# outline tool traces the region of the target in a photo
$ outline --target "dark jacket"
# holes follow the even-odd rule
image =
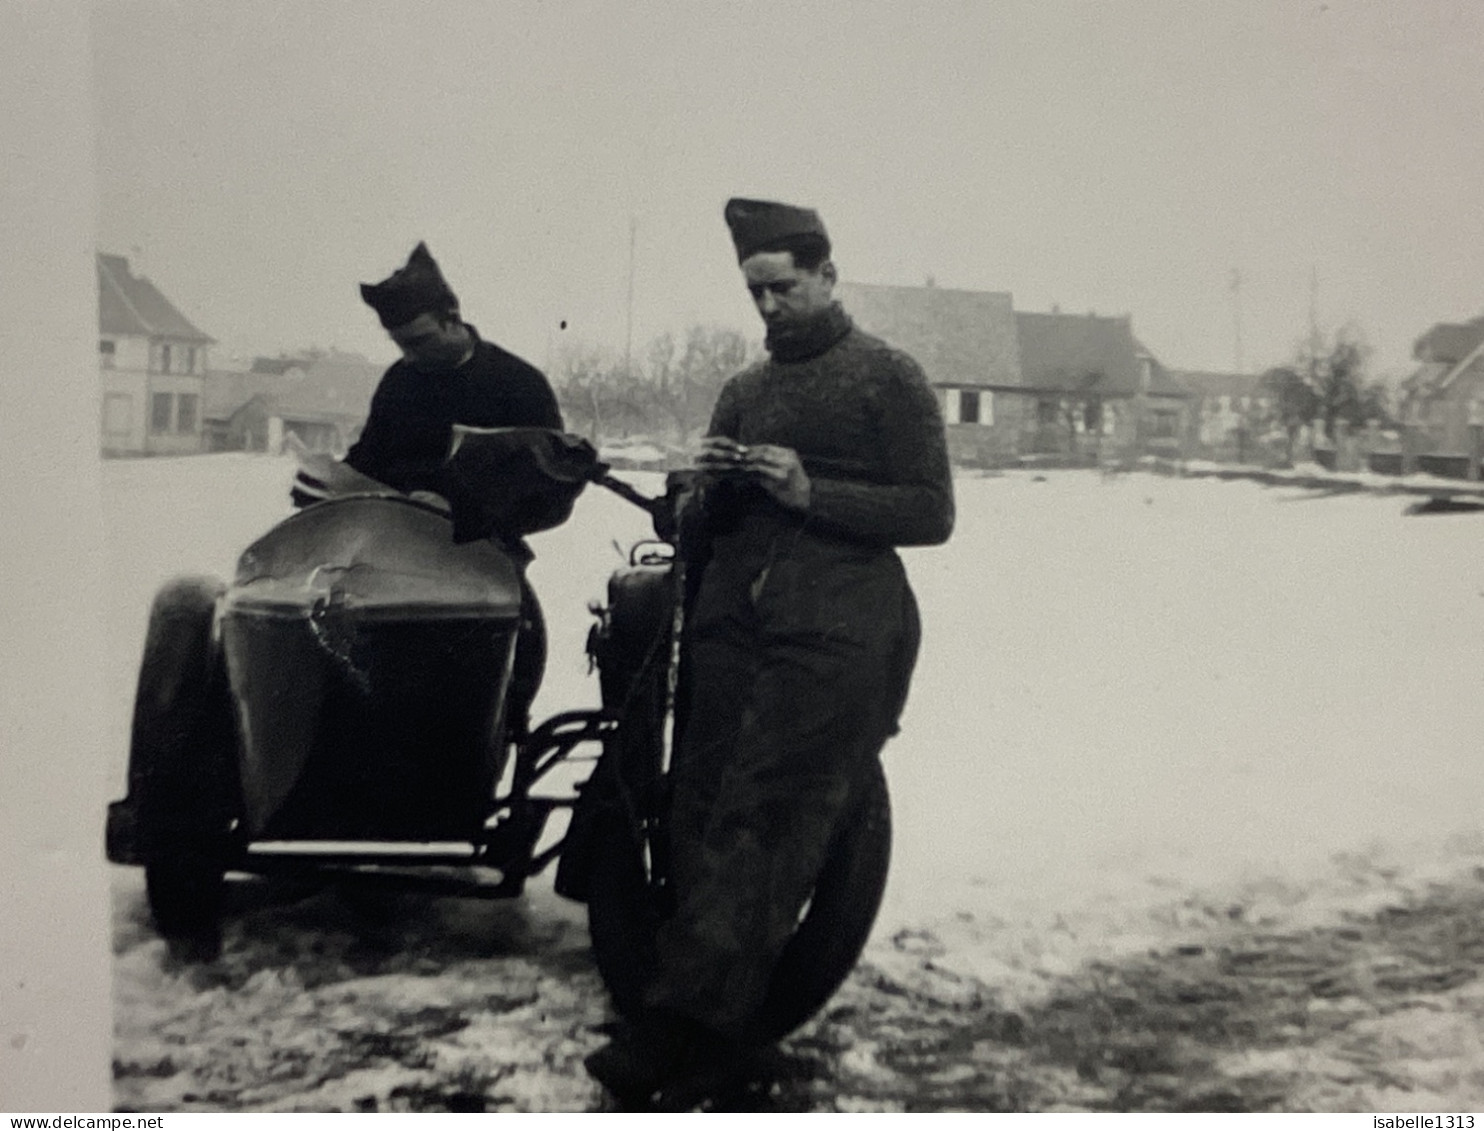
[[[354,469],[402,492],[425,490],[446,495],[446,462],[454,423],[486,428],[528,426],[562,430],[563,423],[554,393],[541,371],[495,344],[480,339],[471,325],[476,341],[473,357],[449,373],[422,373],[401,360],[389,367],[373,396],[368,417],[360,437],[344,459]]]

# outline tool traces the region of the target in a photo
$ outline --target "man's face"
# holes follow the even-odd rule
[[[410,321],[390,329],[389,334],[402,351],[405,360],[414,368],[421,371],[441,371],[453,368],[463,359],[468,347],[468,338],[457,316],[422,313]]]
[[[786,331],[808,321],[830,306],[836,274],[832,263],[828,259],[812,270],[797,267],[791,251],[760,252],[745,260],[741,265],[748,289],[759,312],[769,330]]]

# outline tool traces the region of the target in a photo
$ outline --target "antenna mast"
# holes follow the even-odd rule
[[[1311,374],[1318,364],[1318,357],[1321,347],[1317,308],[1317,297],[1318,289],[1317,266],[1312,266],[1311,270],[1309,315],[1310,329]]]
[[[1233,302],[1235,371],[1240,374],[1244,372],[1243,363],[1241,289],[1242,279],[1239,269],[1233,268],[1231,272],[1230,286]]]
[[[633,313],[635,270],[635,249],[637,225],[637,217],[630,216],[630,227],[629,262],[627,298],[627,325],[625,355],[625,373],[632,371]]]

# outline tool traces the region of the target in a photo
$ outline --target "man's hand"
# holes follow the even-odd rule
[[[695,463],[698,470],[719,475],[741,474],[746,471],[749,449],[727,436],[712,435],[702,438],[699,443]]]
[[[776,445],[753,445],[746,450],[745,464],[748,475],[783,506],[799,511],[808,510],[812,485],[797,453],[793,449]]]
[[[742,445],[726,436],[707,436],[700,442],[696,459],[696,469],[715,475],[738,476],[754,481],[784,506],[797,510],[807,510],[810,498],[810,481],[794,449],[772,444]]]

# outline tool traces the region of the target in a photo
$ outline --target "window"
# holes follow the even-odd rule
[[[170,344],[163,344],[160,348],[160,358],[159,371],[163,373],[169,373],[171,368],[172,352]]]
[[[1102,429],[1104,408],[1100,400],[1093,399],[1088,401],[1084,406],[1083,414],[1085,425],[1085,430],[1090,433],[1096,433]]]
[[[1151,429],[1152,437],[1158,439],[1172,439],[1176,437],[1178,429],[1178,413],[1169,411],[1156,411],[1152,414]]]
[[[108,339],[100,339],[99,344],[100,363],[103,368],[114,368],[116,357],[116,343]]]
[[[128,436],[132,427],[132,398],[126,394],[109,393],[105,395],[103,410],[103,425],[105,434],[109,436]]]
[[[949,424],[972,424],[989,425],[993,423],[993,392],[985,390],[960,388],[943,390],[945,422]]]
[[[192,346],[187,349],[186,355],[185,372],[192,375],[196,372],[197,352],[196,347]]]
[[[181,393],[177,397],[177,408],[176,431],[181,434],[189,434],[195,432],[197,425],[198,394]]]
[[[1045,426],[1054,425],[1059,422],[1060,412],[1060,406],[1058,401],[1049,399],[1043,399],[1038,402],[1037,408],[1038,424]]]
[[[169,393],[154,393],[151,398],[151,433],[169,433],[171,423],[173,395]]]

